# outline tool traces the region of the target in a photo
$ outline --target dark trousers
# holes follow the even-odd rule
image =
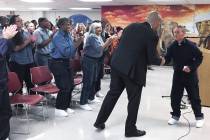
[[[9,94],[7,88],[7,74],[6,65],[6,61],[0,58],[0,140],[5,140],[9,135],[10,130],[10,126],[9,121],[12,115],[11,107],[10,105]]]
[[[60,90],[57,96],[56,103],[56,108],[59,109],[65,110],[70,106],[72,94],[73,88],[74,88],[73,81],[72,69],[71,69],[69,64],[69,60],[56,60],[52,59],[50,60],[49,61],[49,67],[54,76],[56,85]]]
[[[99,91],[101,90],[101,79],[103,78],[104,74],[104,56],[102,56],[99,61],[98,66],[98,75],[97,80],[95,84],[95,94]]]
[[[35,52],[34,56],[35,64],[38,66],[48,66],[48,62],[49,64],[48,60],[50,59],[50,55],[48,54],[41,54],[37,52]]]
[[[19,78],[21,83],[23,84],[23,81],[25,81],[28,92],[29,93],[30,93],[30,89],[34,87],[34,86],[31,81],[30,68],[34,67],[34,64],[33,63],[29,64],[19,64],[15,62],[10,62],[9,68],[10,66],[10,71],[17,73],[18,77]]]
[[[181,113],[180,109],[181,101],[184,92],[184,88],[186,89],[189,99],[191,103],[192,109],[194,112],[196,120],[203,119],[203,113],[201,113],[201,102],[199,94],[199,89],[197,76],[196,72],[195,74],[191,74],[177,73],[175,71],[173,78],[172,88],[171,93],[171,105],[173,112],[171,112],[172,116],[176,119],[177,119],[180,117]]]
[[[80,104],[83,105],[88,103],[88,99],[90,100],[94,100],[96,92],[96,82],[98,78],[98,68],[99,64],[98,66],[99,60],[97,59],[95,59],[84,56],[82,60],[82,64],[83,78],[83,86],[80,99]]]
[[[138,128],[136,128],[136,124],[138,112],[141,96],[142,88],[143,86],[138,85],[131,80],[125,76],[122,75],[118,72],[114,70],[112,70],[111,73],[111,78],[110,89],[107,94],[104,100],[99,113],[96,120],[95,124],[101,124],[106,122],[112,111],[121,94],[126,87],[126,89],[128,97],[128,104],[127,108],[128,110],[128,115],[126,120],[125,129],[125,133],[129,133],[130,131],[134,131]]]

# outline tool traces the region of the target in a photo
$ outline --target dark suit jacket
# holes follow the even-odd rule
[[[117,49],[113,55],[111,63],[111,67],[115,70],[124,75],[128,77],[135,82],[140,85],[145,85],[146,81],[146,79],[147,65],[154,64],[159,65],[161,62],[161,60],[157,54],[156,45],[157,47],[158,39],[157,34],[153,31],[149,23],[145,22],[146,23],[133,23],[129,25],[125,28],[121,37],[119,45]]]

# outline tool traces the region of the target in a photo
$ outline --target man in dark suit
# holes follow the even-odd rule
[[[128,103],[128,114],[125,127],[125,137],[136,137],[145,135],[147,133],[144,131],[138,130],[136,126],[136,122],[137,118],[140,101],[142,89],[146,82],[146,78],[147,66],[150,64],[154,64],[158,65],[163,64],[165,60],[161,57],[159,57],[157,52],[156,47],[158,40],[157,36],[156,36],[155,32],[160,25],[161,19],[160,15],[156,12],[151,12],[147,18],[147,22],[141,23],[133,23],[127,26],[124,30],[122,34],[118,49],[116,51],[113,56],[111,63],[111,67],[112,69],[111,74],[111,78],[110,89],[106,96],[102,105],[94,126],[99,129],[105,129],[105,123],[112,111],[118,99],[125,88],[126,88],[129,102]]]

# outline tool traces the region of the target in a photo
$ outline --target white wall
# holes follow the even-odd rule
[[[5,16],[10,14],[10,12],[8,11],[0,11],[0,16]]]
[[[31,21],[33,19],[38,20],[39,17],[45,17],[49,19],[54,25],[55,23],[55,21],[58,16],[63,17],[67,17],[67,18],[71,16],[71,15],[78,14],[82,14],[88,16],[90,19],[95,20],[100,20],[101,18],[101,11],[99,10],[96,10],[92,11],[78,11],[80,12],[72,11],[48,11],[44,12],[36,11],[15,11],[15,14],[20,15],[21,19],[22,18],[24,22],[27,21]],[[5,16],[10,14],[9,10],[8,12],[0,11],[0,16]]]
[[[32,21],[30,20],[36,19],[36,21],[39,17],[43,17],[43,12],[35,11],[37,12],[31,11],[15,11],[15,14],[20,15],[20,16],[23,20],[23,22],[28,21]]]

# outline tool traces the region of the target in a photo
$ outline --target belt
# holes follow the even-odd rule
[[[68,58],[52,58],[52,60],[56,61],[60,61],[69,62],[71,60]]]
[[[102,57],[93,57],[86,55],[84,55],[85,57],[96,60],[100,59]]]

